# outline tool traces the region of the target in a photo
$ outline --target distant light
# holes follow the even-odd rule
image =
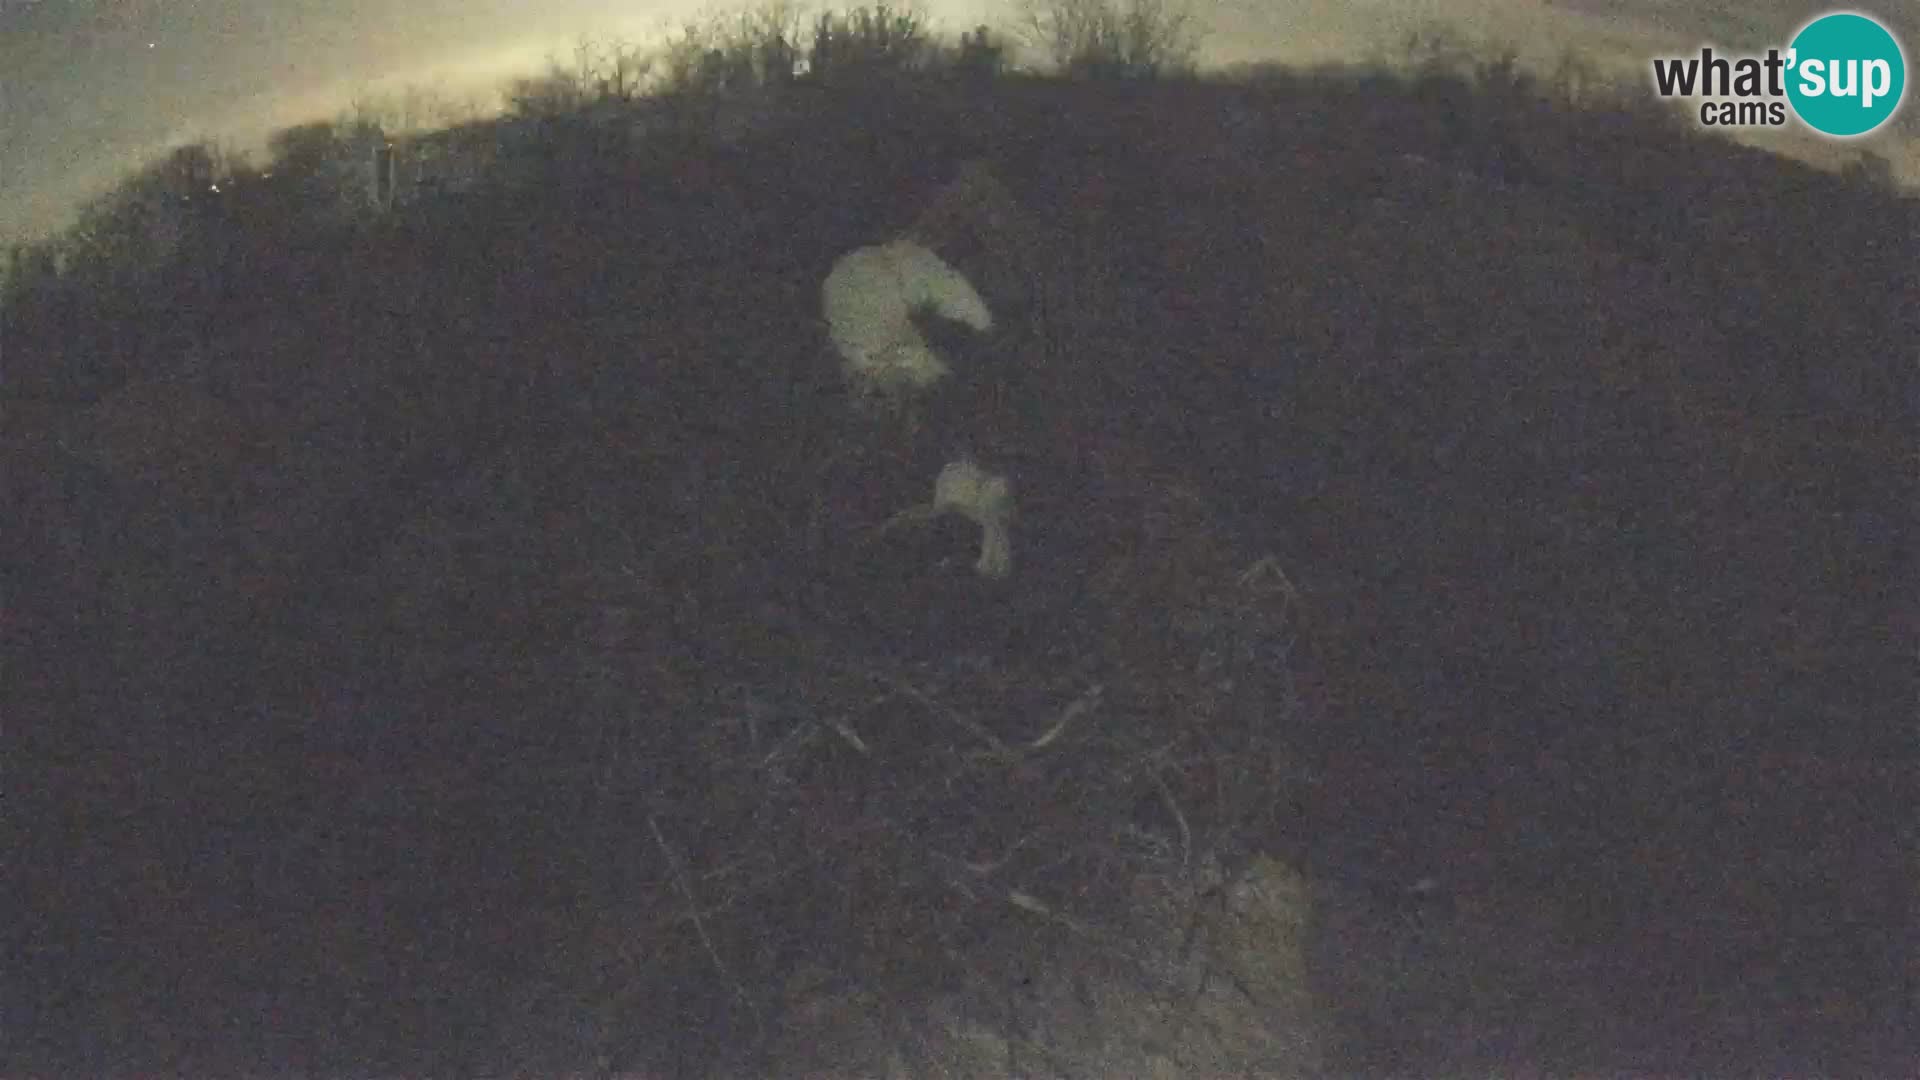
[[[150,41],[147,45],[149,49],[155,48],[155,43]]]

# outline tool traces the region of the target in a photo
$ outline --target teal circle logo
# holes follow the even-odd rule
[[[1807,125],[1829,136],[1848,137],[1870,132],[1892,117],[1904,97],[1906,66],[1903,51],[1891,33],[1871,18],[1853,13],[1834,13],[1817,18],[1802,28],[1789,45],[1786,93],[1796,113]]]

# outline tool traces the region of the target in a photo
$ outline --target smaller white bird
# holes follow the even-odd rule
[[[948,513],[957,513],[982,528],[982,550],[974,568],[981,577],[1004,579],[1010,575],[1012,568],[1011,526],[1014,513],[1014,502],[1011,483],[1006,476],[983,469],[969,457],[946,464],[937,477],[932,501],[900,512],[882,526],[883,532],[902,526],[926,523]]]

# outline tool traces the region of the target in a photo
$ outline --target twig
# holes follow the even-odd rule
[[[1063,710],[1059,719],[1051,728],[1029,744],[1028,750],[1037,750],[1044,749],[1059,737],[1074,720],[1084,715],[1100,703],[1104,687],[1100,684],[1095,684]]]
[[[712,940],[680,861],[667,842],[654,814],[650,812],[647,819],[650,830],[668,865],[688,907],[688,912],[704,948],[721,979],[731,987],[735,997],[745,1005],[754,1020],[757,1035],[765,1037],[764,1021],[757,1005],[746,993],[743,986],[732,975]]]
[[[1277,591],[1292,605],[1298,606],[1300,598],[1298,591],[1275,556],[1266,556],[1257,560],[1238,576],[1238,583],[1243,589],[1266,588],[1270,579],[1278,582],[1273,591]]]
[[[1182,850],[1182,861],[1181,866],[1183,870],[1189,868],[1192,849],[1192,838],[1190,828],[1173,793],[1165,781],[1160,768],[1152,768],[1151,775],[1165,806],[1173,816],[1181,834]]]
[[[871,755],[870,749],[854,730],[844,717],[835,716],[823,721],[843,738],[846,742],[863,755]]]
[[[922,691],[901,679],[876,672],[869,672],[871,676],[895,692],[908,697],[966,730],[985,743],[996,754],[1005,757],[1013,756],[1008,746],[990,731],[976,721],[949,707],[943,705]]]
[[[1020,890],[1008,890],[1006,895],[1010,903],[1015,907],[1058,923],[1077,935],[1091,938],[1096,936],[1091,928],[1068,915],[1055,909],[1033,895]]]

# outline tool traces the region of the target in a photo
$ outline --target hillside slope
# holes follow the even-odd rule
[[[7,709],[23,745],[17,789],[39,920],[24,930],[36,1068],[445,1072],[586,1067],[596,1057],[684,1074],[756,1039],[741,983],[777,1002],[781,977],[833,956],[876,986],[915,986],[951,966],[973,924],[950,886],[906,879],[933,846],[1047,837],[1020,880],[1117,900],[1105,824],[1159,814],[1161,783],[1230,867],[1267,851],[1323,888],[1317,983],[1334,1030],[1327,1071],[1878,1072],[1909,1058],[1912,855],[1914,332],[1913,203],[1615,113],[1577,114],[1510,89],[1333,78],[1103,87],[1008,79],[980,97],[939,90],[829,98],[806,126],[746,145],[558,164],[547,180],[352,228],[237,236],[209,271],[31,298],[9,313]],[[818,320],[817,285],[839,253],[897,231],[963,159],[998,168],[1059,261],[1039,332],[1024,278],[984,251],[963,260],[1015,329],[964,348],[956,367],[1044,357],[989,425],[1018,455],[1029,575],[1001,593],[943,568],[955,536],[872,544],[870,527],[924,494],[940,448],[906,447],[850,416]],[[972,729],[907,727],[958,714],[992,727],[1056,715],[1099,685],[1107,711],[1042,772],[979,773]],[[714,915],[719,940],[633,917],[682,900],[662,817],[734,910]],[[769,782],[766,745],[722,742],[720,714],[804,741],[814,774]],[[1487,911],[1535,911],[1527,957],[1560,978],[1513,970]],[[827,716],[925,753],[865,765]],[[940,695],[876,706],[873,673],[912,673]],[[1412,918],[1433,954],[1422,978],[1389,979]],[[658,955],[610,952],[605,934],[652,934]]]

